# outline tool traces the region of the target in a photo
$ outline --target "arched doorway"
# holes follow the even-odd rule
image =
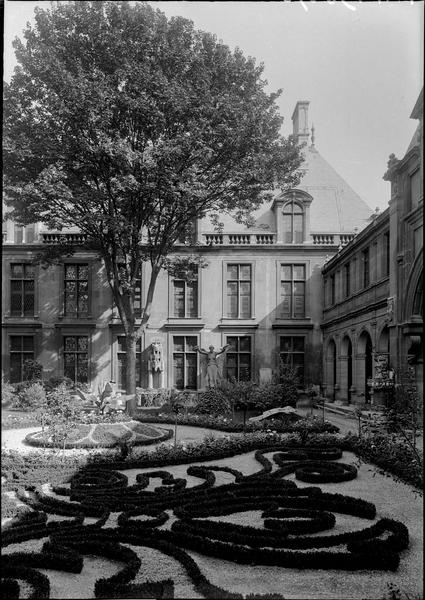
[[[351,402],[351,391],[353,380],[353,367],[352,346],[351,339],[347,336],[345,336],[342,341],[341,352],[341,357],[342,361],[341,368],[341,399],[346,401]]]

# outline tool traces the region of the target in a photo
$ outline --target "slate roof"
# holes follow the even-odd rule
[[[305,163],[301,166],[305,173],[297,189],[308,192],[313,198],[310,208],[310,233],[353,233],[356,227],[359,231],[368,225],[370,216],[374,212],[321,155],[314,147],[310,146],[304,149]],[[276,232],[276,219],[271,207],[273,203],[266,203],[254,213],[256,225],[248,231],[254,233],[264,231]],[[224,224],[224,232],[234,233],[247,231],[246,227],[237,223],[230,217],[224,215],[219,218]],[[207,217],[201,224],[201,231],[210,233],[213,229]],[[268,226],[267,231],[262,227]]]

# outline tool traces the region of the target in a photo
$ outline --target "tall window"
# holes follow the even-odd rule
[[[10,359],[10,383],[16,383],[22,381],[24,378],[24,364],[26,360],[34,360],[34,336],[22,335],[13,335],[9,337]]]
[[[89,313],[88,277],[88,264],[66,264],[65,269],[64,294],[65,316],[72,317],[87,317]]]
[[[368,285],[369,287],[370,279],[370,268],[369,251],[369,247],[362,252],[363,262],[363,286],[365,289]]]
[[[305,265],[287,265],[281,264],[281,293],[280,314],[281,318],[300,318],[305,317]]]
[[[197,345],[197,336],[173,336],[173,378],[174,384],[177,389],[197,389],[197,351],[194,349]]]
[[[251,336],[227,336],[226,343],[231,345],[226,354],[225,373],[226,378],[230,380],[245,381],[249,381],[251,378]]]
[[[10,313],[13,316],[34,316],[34,266],[29,264],[18,263],[16,264],[11,264],[11,275],[10,284],[11,288]]]
[[[283,209],[283,234],[285,243],[302,243],[304,240],[304,212],[302,207],[298,204],[294,202],[288,202]]]
[[[390,268],[390,237],[389,232],[388,232],[384,234],[383,241],[383,245],[384,265],[384,276],[389,276]]]
[[[125,336],[119,336],[117,339],[118,344],[117,361],[118,366],[117,375],[117,381],[119,389],[125,389],[126,385],[126,349]],[[142,352],[141,345],[141,338],[139,338],[136,343],[136,386],[140,387],[142,386],[141,379],[141,374],[142,370],[141,365]]]
[[[304,385],[304,375],[305,353],[305,341],[303,337],[291,336],[282,336],[280,339],[280,357],[281,361],[288,365],[296,371],[299,385]]]
[[[346,263],[344,267],[344,271],[345,297],[346,297],[350,296],[351,292],[351,280],[350,263]]]
[[[88,336],[64,336],[64,376],[70,378],[73,382],[88,383]]]
[[[332,305],[335,304],[336,297],[335,288],[335,274],[334,274],[330,276],[330,302]]]
[[[251,286],[252,280],[251,265],[243,264],[227,264],[227,305],[226,316],[232,318],[251,318]]]
[[[173,280],[173,294],[174,316],[180,318],[188,317],[195,318],[198,316],[198,304],[197,300],[198,292],[198,285],[197,281],[190,282],[190,283],[184,280]]]

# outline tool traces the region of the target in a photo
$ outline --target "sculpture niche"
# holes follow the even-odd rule
[[[162,344],[160,341],[153,341],[151,345],[151,350],[149,355],[148,364],[148,389],[153,389],[154,385],[154,375],[158,374],[156,378],[160,380],[159,381],[157,387],[160,388],[164,388],[164,364]]]
[[[212,388],[216,387],[219,382],[220,376],[217,359],[217,356],[221,354],[226,352],[231,345],[227,344],[221,350],[217,351],[214,350],[214,346],[209,346],[209,350],[207,351],[196,346],[195,345],[195,349],[201,354],[207,356],[207,361],[206,382],[208,388]]]

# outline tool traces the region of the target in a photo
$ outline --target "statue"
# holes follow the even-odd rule
[[[151,351],[149,355],[148,366],[148,388],[151,389],[153,388],[153,377],[154,373],[160,373],[160,383],[159,387],[162,388],[164,387],[164,363],[162,351],[162,343],[159,341],[153,341],[151,345]]]
[[[194,347],[199,353],[207,356],[207,371],[206,373],[207,387],[212,388],[216,387],[218,383],[220,375],[219,372],[217,360],[217,356],[221,354],[226,352],[231,345],[227,344],[221,350],[217,351],[214,350],[214,346],[209,346],[209,351],[202,349],[197,346]]]

